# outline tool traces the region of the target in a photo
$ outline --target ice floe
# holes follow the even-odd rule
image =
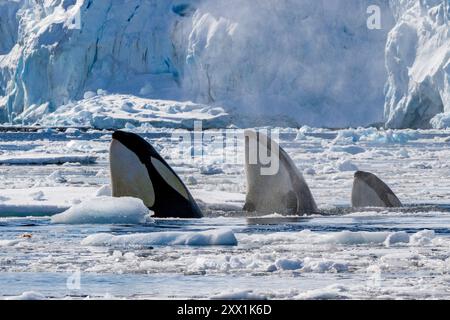
[[[159,232],[138,234],[120,235],[116,236],[111,234],[106,234],[106,233],[90,235],[82,241],[82,245],[91,246],[123,246],[121,247],[131,246],[144,247],[154,245],[175,245],[198,246],[208,246],[212,245],[219,246],[233,246],[237,245],[237,240],[234,234],[231,230],[207,230],[209,231],[195,232]]]
[[[91,164],[96,162],[97,157],[90,155],[60,155],[28,154],[23,155],[0,156],[0,165],[42,165],[59,164],[70,163]]]
[[[76,224],[138,224],[147,222],[151,222],[151,218],[149,221],[149,210],[144,204],[142,200],[129,197],[118,198],[102,196],[87,200],[79,204],[73,206],[65,212],[52,216],[51,220],[53,223]]]

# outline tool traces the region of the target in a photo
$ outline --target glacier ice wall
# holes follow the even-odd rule
[[[82,99],[86,91],[101,89],[109,89],[115,92],[129,92],[138,91],[152,75],[157,74],[170,83],[176,79],[176,69],[172,62],[173,52],[170,34],[172,25],[171,3],[167,1],[149,0],[144,1],[108,0],[102,1],[84,0],[53,0],[51,1],[25,1],[17,14],[19,18],[18,39],[16,44],[7,55],[0,56],[0,75],[4,96],[0,103],[4,110],[3,114],[10,120],[31,107],[45,104],[45,111],[50,112],[56,108],[73,100]],[[78,13],[81,29],[76,26]]]
[[[443,120],[441,112],[450,112],[450,6],[447,0],[435,0],[423,1],[404,0],[390,2],[396,17],[396,24],[389,34],[386,47],[386,62],[388,73],[385,110],[386,126],[394,128],[427,128],[431,126],[438,127],[448,126]]]
[[[204,3],[193,16],[193,28],[189,41],[184,87],[196,94],[194,98],[239,106],[242,113],[246,111],[252,114],[292,117],[299,123],[320,126],[342,126],[368,124],[382,119],[383,91],[386,75],[384,67],[384,47],[388,31],[392,28],[393,18],[386,1],[361,1],[317,0],[246,1],[231,0]],[[367,7],[374,4],[380,6],[382,21],[381,30],[369,30],[367,26]]]
[[[24,120],[23,114],[34,114],[32,121],[38,121],[40,116],[97,93],[129,94],[154,99],[191,100],[195,102],[222,106],[233,116],[273,124],[275,120],[284,123],[336,127],[364,125],[383,120],[383,104],[388,126],[395,127],[428,125],[431,118],[438,112],[445,111],[448,104],[448,69],[442,71],[448,50],[445,27],[441,20],[442,12],[438,5],[448,0],[429,0],[418,10],[412,0],[363,0],[355,2],[344,0],[111,0],[0,0],[0,122]],[[368,30],[367,25],[368,5],[378,5],[381,9],[381,30]],[[416,53],[425,61],[427,56],[437,55],[435,67],[417,63],[418,67],[411,69]],[[415,31],[423,48],[416,48],[411,43]],[[436,55],[434,49],[441,44],[443,54]],[[73,27],[78,17],[82,28]],[[425,92],[428,107],[423,109]],[[424,120],[414,120],[415,112]],[[429,35],[422,35],[422,30],[428,30]]]

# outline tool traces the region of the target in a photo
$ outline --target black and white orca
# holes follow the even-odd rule
[[[277,213],[284,215],[300,215],[317,213],[318,211],[314,198],[305,180],[293,161],[285,151],[274,141],[262,133],[251,130],[246,130],[244,134],[245,136],[245,169],[247,181],[247,187],[246,202],[244,206],[245,211],[264,214]],[[270,154],[270,164],[265,156]],[[269,170],[268,166],[271,166],[277,170]],[[263,159],[260,158],[264,155]]]
[[[400,207],[403,205],[392,190],[383,181],[373,174],[368,172],[358,171],[354,174],[354,179],[351,199],[352,207],[356,208],[371,207]]]
[[[153,211],[155,217],[192,218],[200,218],[203,216],[200,209],[185,185],[174,171],[151,145],[143,138],[133,133],[121,131],[117,131],[113,133],[112,140],[110,147],[110,164],[112,191],[113,197],[122,197],[126,196],[135,197],[141,199],[147,207]]]

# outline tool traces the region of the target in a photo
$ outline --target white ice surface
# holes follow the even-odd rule
[[[149,209],[144,204],[142,200],[136,198],[126,197],[117,198],[111,197],[99,196],[74,205],[69,209],[62,213],[52,216],[51,220],[53,223],[66,224],[99,224],[103,223],[116,224],[140,224],[148,222],[151,222]]]
[[[39,154],[23,154],[25,155],[5,156],[0,156],[0,165],[41,165],[58,164],[71,163],[88,164],[95,163],[97,157],[89,155],[67,155],[51,154],[47,155]]]
[[[116,236],[109,234],[97,234],[89,236],[81,242],[82,245],[91,246],[99,246],[142,247],[154,245],[176,245],[199,246],[208,246],[212,245],[225,246],[234,246],[238,244],[234,233],[230,230],[207,230],[209,231],[197,232],[167,232],[144,234],[131,234]]]

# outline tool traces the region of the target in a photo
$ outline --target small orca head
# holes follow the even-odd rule
[[[369,172],[357,171],[354,175],[354,181],[352,191],[352,198],[351,196],[352,207],[401,207],[402,205],[400,201],[388,185],[375,175]]]

